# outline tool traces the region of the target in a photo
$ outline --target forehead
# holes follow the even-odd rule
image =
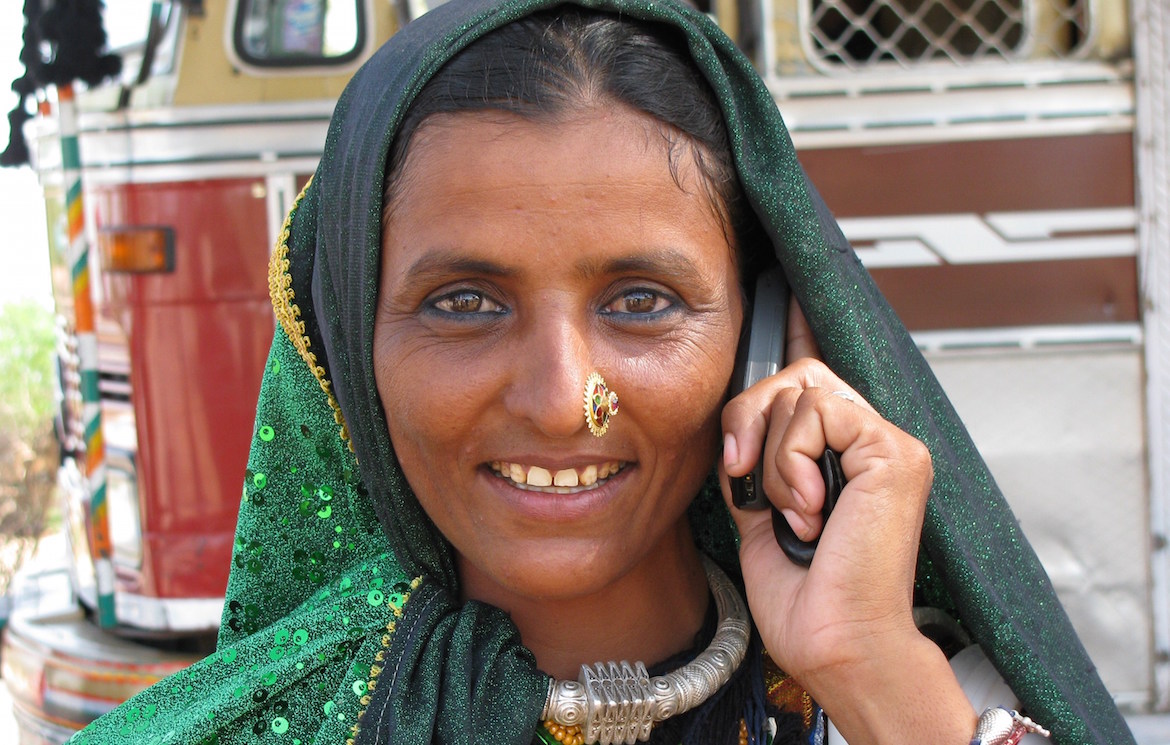
[[[618,182],[623,176],[632,177],[635,169],[615,167],[622,163],[640,168],[656,160],[683,190],[702,192],[701,175],[694,161],[693,145],[685,135],[648,115],[615,101],[605,99],[577,105],[567,111],[533,116],[498,110],[476,110],[432,115],[421,124],[411,139],[404,164],[399,169],[399,181],[410,182],[435,171],[454,150],[459,150],[462,158],[474,157],[478,165],[516,165],[541,159],[546,167],[531,169],[530,177],[556,181],[561,174],[549,170],[553,155],[576,161],[574,171],[580,171],[595,166],[604,169],[609,180]]]
[[[417,238],[420,228],[436,234],[475,224],[485,231],[506,228],[516,237],[533,229],[557,232],[557,225],[535,224],[535,218],[556,218],[601,225],[624,221],[629,231],[657,231],[662,239],[683,230],[717,231],[724,250],[730,250],[722,212],[699,171],[689,141],[647,115],[617,103],[587,107],[555,118],[533,119],[495,110],[432,116],[416,131],[389,198],[385,223],[386,249]]]

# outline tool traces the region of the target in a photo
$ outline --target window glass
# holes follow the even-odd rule
[[[113,50],[121,50],[140,45],[146,41],[146,35],[150,28],[150,7],[152,0],[120,0],[114,3],[106,3],[102,10],[102,24],[106,31],[106,46]]]
[[[313,66],[345,63],[353,60],[360,54],[368,33],[363,0],[237,0],[233,39],[236,52],[245,63],[267,67]]]
[[[152,23],[157,24],[153,41],[151,74],[164,74],[170,72],[173,65],[178,26],[178,8],[170,4],[162,4],[156,10],[153,6],[155,0],[119,0],[115,2],[106,2],[102,9],[104,29],[107,35],[107,48],[123,57],[123,79],[128,85],[137,76],[150,35]]]

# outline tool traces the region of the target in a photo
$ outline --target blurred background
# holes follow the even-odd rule
[[[52,444],[52,418],[54,407],[54,384],[52,374],[54,331],[44,204],[35,172],[28,168],[0,168],[0,224],[4,224],[6,238],[0,250],[0,332],[5,348],[14,350],[0,365],[0,491],[0,534],[18,538],[18,544],[8,544],[0,556],[0,590],[20,556],[28,550],[19,542],[47,527],[37,516],[48,502],[47,491],[55,481],[56,464],[46,467],[36,462],[39,454],[48,453],[50,463],[56,460],[56,446]],[[19,58],[23,20],[18,7],[4,9],[6,16],[0,23],[0,79],[6,83],[24,74]],[[0,98],[0,107],[5,113],[17,106],[17,96],[5,86]],[[29,492],[37,508],[17,511],[15,499],[18,491]],[[0,143],[7,143],[8,128],[0,122]]]
[[[53,414],[56,407],[53,356],[55,341],[54,313],[50,285],[44,201],[34,170],[27,168],[0,168],[0,222],[4,227],[5,240],[0,243],[0,344],[10,351],[0,362],[0,617],[7,620],[13,600],[10,592],[16,571],[30,559],[42,536],[60,530],[55,488],[59,451],[53,429]],[[18,105],[18,97],[6,85],[24,73],[19,57],[23,19],[19,2],[0,9],[0,110],[7,112]],[[6,688],[0,686],[0,740],[17,743],[17,733]],[[0,120],[0,146],[7,142],[9,129],[6,120]]]
[[[273,328],[265,265],[289,205],[316,165],[333,103],[352,72],[389,34],[429,8],[426,0],[109,0],[28,0],[0,6],[0,80],[17,81],[0,95],[15,133],[0,122],[5,167],[0,171],[0,619],[4,624],[0,741],[53,743],[146,685],[204,655],[213,645],[229,566],[249,559],[231,543],[257,392]],[[1170,7],[1158,0],[713,0],[704,7],[755,61],[783,114],[804,165],[879,285],[908,325],[992,468],[1111,692],[1129,716],[1142,745],[1170,742],[1170,604],[1166,556],[1169,357],[1163,328],[1170,243]]]

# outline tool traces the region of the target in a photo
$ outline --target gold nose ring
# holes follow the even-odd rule
[[[593,372],[586,379],[584,389],[584,412],[586,422],[591,433],[597,437],[603,436],[608,429],[610,418],[617,415],[619,408],[618,395],[608,388],[603,377],[598,372]]]

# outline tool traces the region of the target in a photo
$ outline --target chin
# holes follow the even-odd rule
[[[612,535],[603,540],[554,538],[542,539],[526,538],[510,541],[506,559],[498,553],[486,561],[477,561],[477,557],[460,554],[459,561],[463,597],[483,600],[508,610],[514,603],[573,602],[601,596],[621,587],[623,580],[642,569],[654,572],[662,557],[675,552],[668,546],[679,537],[693,545],[684,516],[675,529],[667,531],[650,545],[624,540]]]
[[[579,540],[567,541],[563,539],[523,539],[511,543],[507,558],[498,555],[483,561],[461,555],[460,570],[464,592],[475,597],[487,592],[494,596],[512,595],[534,601],[545,600],[566,600],[600,591],[626,571],[629,567],[615,567],[616,561],[604,557],[612,552]]]

